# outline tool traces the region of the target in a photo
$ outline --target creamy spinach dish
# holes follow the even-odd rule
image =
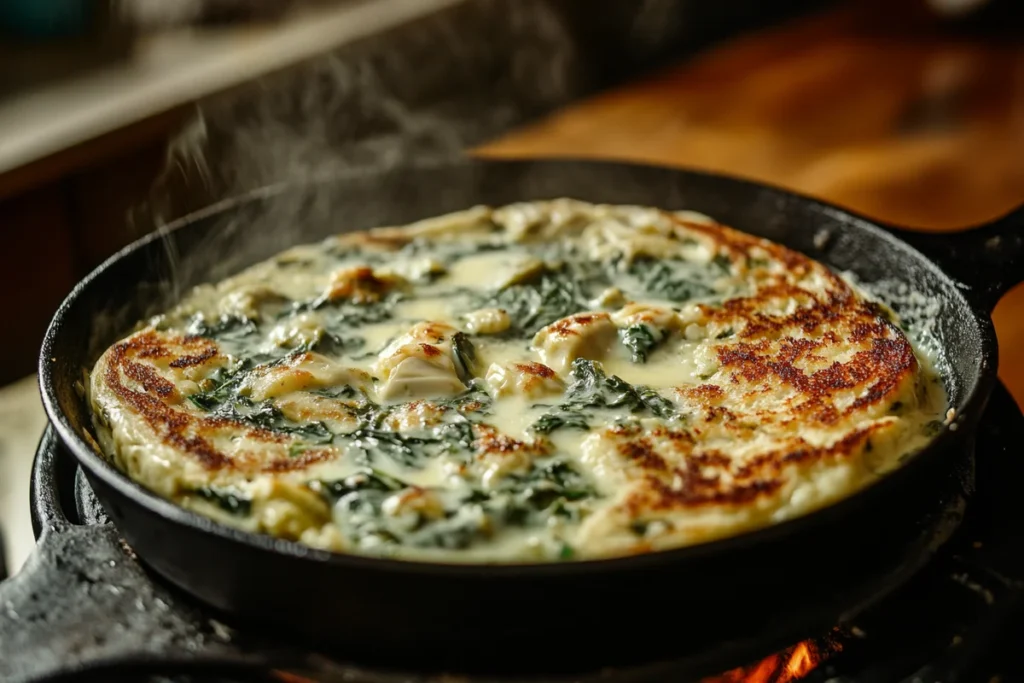
[[[785,247],[727,228],[700,214],[561,199],[473,209],[404,226],[343,234],[283,252],[222,282],[198,286],[170,311],[146,321],[103,353],[89,375],[89,393],[99,445],[115,467],[161,496],[225,524],[338,552],[444,562],[538,562],[620,556],[690,545],[771,525],[831,504],[885,475],[941,429],[947,401],[926,357],[912,346],[892,312],[822,265]]]

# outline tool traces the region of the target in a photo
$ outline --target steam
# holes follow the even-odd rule
[[[561,14],[544,0],[490,0],[460,4],[450,9],[258,81],[198,107],[193,118],[169,148],[165,168],[146,203],[132,214],[136,231],[166,230],[175,219],[229,198],[263,192],[282,184],[306,185],[313,179],[358,177],[398,166],[435,164],[464,156],[465,150],[533,116],[580,95],[586,86],[578,51]],[[165,275],[175,298],[197,282],[218,279],[287,246],[323,236],[297,225],[331,225],[334,232],[345,230],[343,218],[323,215],[331,210],[330,200],[305,191],[283,192],[260,213],[225,215],[197,247],[180,254],[173,240],[164,239],[171,267]]]

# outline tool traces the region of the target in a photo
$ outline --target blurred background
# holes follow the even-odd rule
[[[273,182],[451,156],[587,156],[703,168],[778,184],[853,208],[880,220],[931,230],[952,230],[991,219],[1024,200],[1024,33],[1014,0],[718,0],[147,0],[0,0],[0,309],[7,313],[0,349],[0,519],[10,570],[19,567],[33,544],[28,518],[28,475],[33,449],[45,423],[33,378],[39,341],[53,312],[75,282],[122,246],[173,219],[214,202]],[[1024,393],[1024,296],[1014,291],[996,309],[1003,377],[1019,402]]]

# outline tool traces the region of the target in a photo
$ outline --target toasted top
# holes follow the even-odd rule
[[[231,525],[342,552],[450,562],[528,562],[625,555],[693,544],[758,528],[815,510],[861,489],[922,447],[940,426],[946,407],[939,380],[887,309],[814,260],[774,243],[733,230],[697,214],[560,199],[470,210],[405,226],[346,234],[289,250],[220,283],[199,286],[171,311],[147,321],[104,353],[91,372],[90,393],[99,441],[116,466],[158,494]]]

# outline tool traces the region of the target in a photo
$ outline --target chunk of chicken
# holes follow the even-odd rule
[[[305,392],[297,392],[280,398],[274,405],[288,418],[298,423],[322,422],[336,433],[351,431],[358,428],[360,422],[358,413],[355,408],[358,404],[357,400],[331,397]]]
[[[523,202],[510,204],[495,210],[492,216],[495,222],[503,225],[511,240],[517,242],[537,241],[542,242],[558,237],[571,234],[586,224],[594,207],[579,201],[565,198],[543,202]]]
[[[510,316],[504,309],[496,308],[486,308],[473,311],[465,315],[467,333],[476,334],[499,334],[509,329],[511,322]]]
[[[404,334],[396,338],[380,352],[378,359],[374,366],[374,372],[382,380],[387,380],[396,366],[407,358],[416,357],[442,365],[450,364],[454,338],[458,331],[455,327],[443,322],[433,321],[425,321],[416,324]]]
[[[429,280],[433,277],[441,275],[447,272],[446,265],[434,258],[425,257],[416,259],[399,260],[388,266],[376,270],[375,272],[379,277],[384,278],[391,276],[397,276],[406,280],[419,282]]]
[[[542,364],[533,362],[503,364],[492,363],[488,369],[485,379],[495,396],[518,395],[533,397],[559,393],[563,391],[563,384],[552,368]]]
[[[644,324],[659,330],[666,331],[680,329],[681,321],[678,314],[670,308],[640,303],[629,303],[617,311],[611,314],[611,319],[618,327],[623,328],[638,324]]]
[[[268,304],[287,302],[287,298],[272,288],[262,285],[246,285],[226,294],[218,303],[218,312],[221,316],[230,317],[239,317],[258,321],[261,317],[261,309]]]
[[[389,516],[399,516],[411,513],[432,519],[437,519],[443,517],[445,513],[443,502],[436,492],[418,487],[411,487],[395,493],[388,497],[382,504],[382,511]]]
[[[254,400],[259,401],[299,391],[345,385],[358,387],[365,390],[371,385],[371,377],[364,371],[343,366],[328,358],[316,353],[308,352],[293,357],[280,364],[256,370],[247,377],[241,389],[241,393],[246,393]]]
[[[452,369],[437,365],[417,357],[408,357],[396,365],[380,392],[380,398],[387,401],[398,400],[409,400],[432,397],[453,396],[463,392],[466,388],[458,378]]]
[[[412,401],[396,407],[384,417],[384,425],[388,428],[395,431],[411,431],[429,429],[442,424],[446,409],[436,404],[428,401]]]
[[[469,342],[457,329],[445,323],[428,321],[416,325],[382,351],[373,369],[384,383],[379,391],[382,400],[407,400],[456,395],[467,389],[460,376],[469,377],[471,360],[465,357],[465,345]]]
[[[486,206],[477,206],[472,208],[422,220],[405,226],[397,227],[381,227],[369,231],[370,236],[381,239],[400,238],[407,240],[411,238],[450,239],[455,239],[462,233],[478,231],[491,228],[490,219],[493,210]]]
[[[268,340],[275,346],[287,348],[294,348],[306,344],[310,344],[317,341],[323,332],[323,324],[318,312],[305,312],[277,324],[268,334]]]
[[[493,487],[510,474],[526,472],[537,458],[549,454],[552,445],[546,440],[521,441],[501,432],[489,425],[478,425],[476,428],[477,438],[474,444],[476,451],[473,467],[480,474],[481,482],[486,489]]]
[[[508,255],[504,257],[505,261],[491,279],[500,290],[507,287],[529,281],[543,273],[547,268],[544,262],[534,257],[524,254]]]
[[[451,265],[449,283],[455,286],[470,286],[474,288],[499,290],[528,281],[540,275],[547,269],[547,265],[539,259],[529,254],[503,251],[487,251],[463,257]]]
[[[613,322],[624,331],[623,342],[632,349],[634,362],[645,359],[647,353],[651,350],[649,344],[659,345],[671,334],[680,330],[683,324],[679,314],[670,308],[640,303],[630,303],[611,315]],[[637,340],[638,334],[642,338],[646,337],[648,343],[642,348],[630,345]],[[643,328],[643,332],[636,329]]]
[[[294,540],[299,538],[307,529],[318,527],[331,519],[331,510],[323,498],[307,488],[288,482],[268,478],[259,480],[252,487],[253,497],[256,501],[254,508],[254,516],[258,519],[260,527],[273,535]]]
[[[406,284],[406,280],[394,272],[376,271],[366,265],[341,269],[332,273],[325,295],[327,299],[331,301],[348,300],[356,304],[367,304],[379,301],[389,292]]]
[[[618,255],[625,257],[625,263],[631,262],[638,257],[665,258],[680,257],[702,263],[710,261],[715,256],[715,241],[710,237],[686,224],[701,222],[687,219],[687,215],[673,215],[656,209],[633,207],[627,216],[611,207],[593,207],[591,220],[587,223],[582,235],[592,257],[598,259],[604,259]]]
[[[621,306],[626,301],[624,293],[617,287],[608,287],[598,294],[591,302],[590,306],[601,307]]]
[[[539,353],[543,362],[560,374],[565,374],[570,370],[572,362],[579,358],[600,360],[607,354],[617,340],[617,330],[609,315],[605,313],[580,313],[559,320],[539,330],[533,340],[533,346]]]

